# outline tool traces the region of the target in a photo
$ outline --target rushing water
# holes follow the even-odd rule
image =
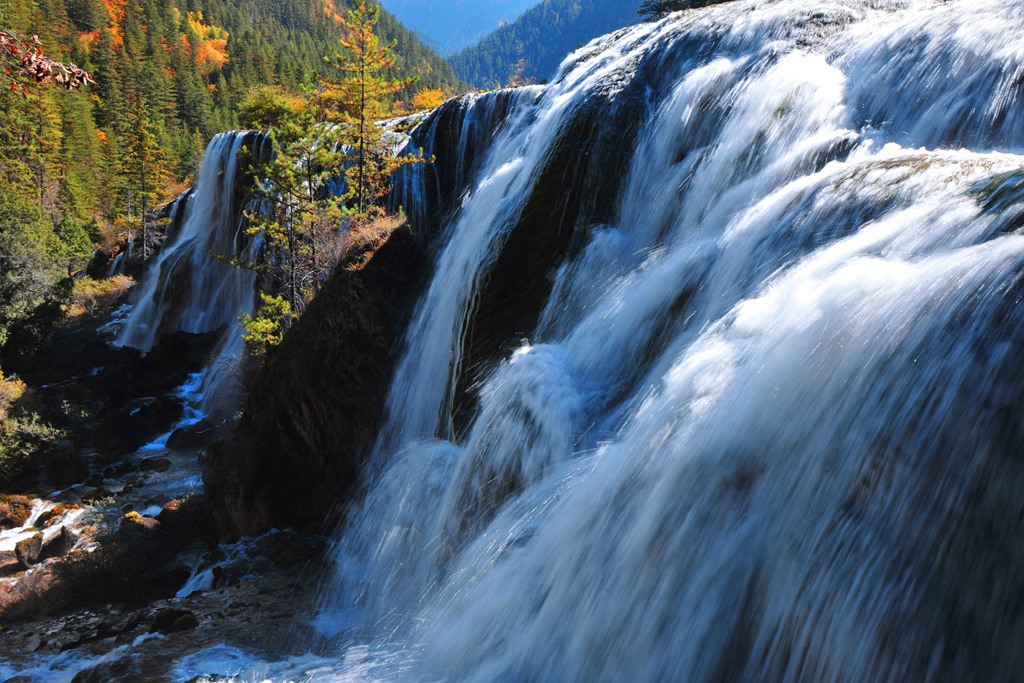
[[[231,400],[234,370],[243,351],[239,317],[242,312],[251,312],[254,304],[256,272],[234,266],[227,262],[234,257],[242,263],[255,263],[263,244],[261,237],[246,235],[240,183],[246,170],[244,148],[259,154],[259,136],[245,130],[215,135],[205,152],[195,188],[181,197],[171,212],[173,230],[166,237],[166,242],[148,268],[133,297],[133,307],[123,322],[116,343],[148,351],[162,335],[176,331],[204,333],[224,328],[228,331],[199,393],[204,408],[218,400]]]
[[[362,502],[341,533],[335,579],[325,586],[324,630],[340,631],[338,661],[312,673],[314,680],[590,681],[601,680],[1015,680],[1024,675],[1024,462],[1021,458],[1024,370],[1018,354],[1024,339],[1024,3],[1019,0],[829,0],[809,9],[803,0],[743,0],[639,26],[595,42],[567,60],[553,84],[518,90],[507,121],[453,222],[408,337]],[[552,266],[552,286],[536,327],[475,386],[475,410],[464,430],[454,424],[467,335],[481,289],[573,113],[594,98],[613,98],[657,72],[644,94],[645,120],[619,187],[616,220],[579,230],[565,260]]]

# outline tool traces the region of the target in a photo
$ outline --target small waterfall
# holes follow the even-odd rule
[[[139,284],[133,299],[133,307],[123,324],[116,343],[148,351],[163,334],[178,331],[197,333],[212,332],[226,326],[227,335],[205,380],[202,392],[205,401],[211,401],[230,385],[233,367],[244,351],[237,317],[244,311],[251,311],[254,303],[256,272],[232,266],[227,260],[235,257],[246,263],[256,262],[262,247],[262,239],[245,234],[244,206],[240,180],[246,171],[243,148],[257,155],[261,153],[261,137],[253,132],[240,131],[219,134],[212,139],[204,155],[196,186],[176,202],[171,212],[173,219],[165,243]]]
[[[800,0],[740,0],[620,31],[577,51],[550,85],[515,90],[502,126],[450,223],[391,388],[386,425],[373,456],[363,503],[349,513],[324,607],[349,655],[337,667],[340,679],[366,671],[367,641],[387,678],[466,681],[721,680],[1018,680],[1024,671],[1023,461],[1024,369],[1018,354],[1024,339],[1024,1],[828,0],[810,9]],[[551,181],[555,197],[574,196],[573,203],[548,203],[550,232],[569,230],[541,271],[543,299],[529,326],[504,328],[486,366],[463,362],[475,339],[495,332],[478,326],[507,267],[511,249]],[[623,163],[544,170],[576,156],[578,121],[611,111],[640,121]],[[457,413],[466,393],[473,407],[461,427]],[[614,197],[604,204],[583,201],[600,192]]]
[[[398,170],[392,180],[392,188],[389,198],[392,212],[402,208],[410,218],[414,230],[421,234],[434,235],[447,223],[469,189],[473,178],[497,134],[507,120],[510,108],[517,96],[513,91],[505,90],[484,94],[468,94],[434,111],[412,131],[406,144],[408,149],[420,150],[426,159],[434,159],[431,163],[411,165]]]

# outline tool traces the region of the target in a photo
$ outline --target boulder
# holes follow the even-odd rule
[[[209,420],[204,420],[192,426],[179,428],[172,433],[167,442],[167,448],[174,450],[199,450],[209,445],[217,438],[218,432],[217,427]]]
[[[194,629],[199,623],[197,618],[192,612],[182,609],[168,607],[160,610],[155,617],[150,631],[166,634]]]
[[[171,468],[171,461],[166,458],[148,458],[141,461],[139,465],[139,469],[144,472],[165,472]]]
[[[33,505],[32,501],[28,497],[19,495],[0,495],[0,529],[10,529],[20,527],[26,523],[30,516]]]
[[[0,577],[5,577],[20,571],[24,568],[13,551],[0,551]]]
[[[53,535],[49,541],[45,541],[40,552],[40,561],[64,555],[72,550],[77,542],[79,537],[77,533],[65,526],[62,526],[57,534]]]
[[[24,568],[28,568],[39,562],[43,543],[43,535],[40,531],[31,536],[20,541],[15,545],[15,556]]]

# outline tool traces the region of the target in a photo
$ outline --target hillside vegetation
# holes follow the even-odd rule
[[[28,39],[36,34],[46,55],[86,68],[97,84],[77,90],[49,86],[3,89],[0,97],[0,345],[12,325],[46,300],[67,294],[54,288],[62,278],[84,267],[95,245],[109,244],[140,228],[146,214],[182,190],[195,176],[205,145],[215,133],[240,126],[239,113],[248,98],[272,85],[285,98],[326,67],[324,58],[337,50],[346,5],[340,0],[1,0],[0,26]],[[376,29],[386,42],[397,41],[391,74],[398,79],[419,78],[397,94],[397,110],[430,104],[462,87],[449,65],[387,13],[382,13]]]
[[[493,87],[533,80],[541,81],[551,77],[565,56],[590,40],[611,31],[637,22],[640,0],[545,0],[523,14],[515,21],[494,31],[476,45],[453,55],[450,61],[458,77],[480,87]]]

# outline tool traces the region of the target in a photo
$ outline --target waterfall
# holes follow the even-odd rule
[[[165,334],[176,331],[196,333],[212,332],[225,327],[228,331],[201,389],[205,402],[212,401],[231,385],[232,369],[244,350],[237,317],[244,311],[251,312],[254,303],[256,275],[253,271],[232,266],[227,260],[235,257],[244,263],[256,262],[263,242],[258,236],[246,236],[243,201],[238,181],[246,171],[243,148],[259,155],[261,142],[258,135],[247,130],[218,134],[210,142],[203,158],[195,188],[180,198],[169,213],[173,219],[164,245],[148,268],[133,297],[133,306],[118,335],[117,343],[147,351]]]
[[[1024,330],[1024,1],[829,0],[810,9],[800,0],[741,0],[630,28],[591,43],[567,59],[551,85],[520,89],[444,234],[434,275],[409,330],[360,506],[349,512],[323,606],[348,660],[365,661],[367,638],[385,677],[468,681],[719,680],[1016,680],[1024,673],[1023,460]],[[583,143],[605,136],[611,111],[625,143],[623,162],[578,163],[580,117],[592,121]],[[518,267],[540,272],[537,301],[522,312],[508,273]],[[531,206],[540,196],[560,198],[538,230]],[[465,359],[481,337],[494,343],[489,355]],[[539,260],[510,260],[532,240]],[[497,300],[517,322],[501,328]]]

